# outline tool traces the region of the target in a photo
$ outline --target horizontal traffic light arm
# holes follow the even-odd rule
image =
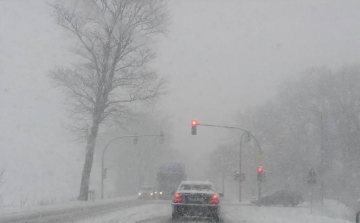
[[[217,125],[205,124],[197,123],[198,126],[202,126],[213,127],[221,128],[234,129],[241,130],[250,134],[251,136],[255,141],[255,142],[257,145],[259,152],[263,152],[262,151],[261,147],[259,143],[252,133],[250,132],[252,131],[239,127],[229,126],[221,125]]]
[[[203,124],[197,123],[198,126],[204,126],[213,127],[222,128],[235,129],[242,130],[246,132],[250,132],[250,131],[243,128],[231,126],[217,125]]]

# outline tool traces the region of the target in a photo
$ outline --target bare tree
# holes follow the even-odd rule
[[[105,123],[116,122],[124,125],[131,113],[130,102],[151,100],[158,97],[164,84],[164,79],[158,77],[155,71],[151,69],[150,64],[156,56],[149,46],[149,41],[154,34],[164,33],[167,18],[165,1],[161,0],[83,0],[71,1],[61,0],[51,4],[54,16],[58,25],[65,29],[76,42],[72,49],[78,60],[69,68],[57,68],[50,73],[50,77],[56,86],[62,87],[67,96],[68,110],[73,122],[72,129],[77,131],[82,137],[87,136],[86,155],[82,175],[79,200],[87,200],[90,174],[92,168],[94,149],[100,125]]]

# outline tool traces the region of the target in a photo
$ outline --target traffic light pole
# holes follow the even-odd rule
[[[243,138],[246,132],[244,131],[242,134],[240,141],[239,156],[239,173],[241,177],[242,171],[242,146]],[[241,179],[239,179],[239,202],[243,201],[242,200],[242,194]]]
[[[163,141],[164,134],[162,131],[160,134],[156,134],[140,135],[132,135],[120,136],[113,139],[108,142],[104,148],[102,154],[101,171],[101,199],[104,199],[104,184],[105,174],[105,170],[104,165],[105,167],[104,161],[105,153],[107,150],[110,144],[115,141],[119,139],[126,138],[130,138],[145,137],[149,137],[160,136],[160,143],[164,142]]]
[[[263,152],[259,143],[255,137],[256,136],[252,135],[250,131],[243,128],[230,126],[217,125],[205,124],[200,124],[193,120],[192,124],[193,126],[195,125],[211,127],[225,128],[229,129],[233,129],[242,130],[243,132],[243,133],[240,140],[240,146],[239,151],[240,149],[239,156],[239,174],[241,174],[241,169],[242,151],[242,143],[245,133],[250,135],[253,138],[257,145],[258,149],[259,157],[260,158]],[[241,181],[239,178],[239,201],[240,203],[242,199],[241,192]],[[261,182],[259,182],[258,187],[259,188],[258,193],[258,198],[260,202],[261,192]],[[259,163],[260,165],[261,163],[260,159],[259,158]]]
[[[299,106],[296,107],[299,109],[311,111],[320,115],[320,126],[321,142],[320,161],[320,168],[321,194],[321,206],[323,206],[324,198],[324,142],[323,137],[324,139],[323,119],[323,112],[318,110],[306,108]]]
[[[318,113],[320,114],[321,130],[321,161],[321,206],[325,205],[324,204],[324,154],[323,131],[323,114],[322,112]]]

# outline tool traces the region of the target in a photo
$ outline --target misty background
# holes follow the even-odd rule
[[[343,67],[358,64],[359,53],[360,17],[358,13],[360,5],[357,1],[311,1],[292,2],[287,1],[248,1],[182,0],[168,2],[171,19],[168,36],[157,39],[154,44],[158,57],[153,65],[161,76],[166,76],[170,82],[167,88],[168,94],[148,109],[141,122],[133,126],[133,131],[145,134],[165,130],[165,144],[159,145],[156,139],[139,140],[139,145],[133,145],[131,140],[118,141],[108,152],[107,162],[106,197],[135,193],[140,182],[151,184],[156,180],[156,168],[164,161],[185,161],[188,179],[208,179],[209,154],[223,144],[236,148],[236,133],[223,130],[198,127],[198,136],[190,136],[190,120],[195,118],[200,123],[232,125],[248,127],[260,136],[263,144],[267,144],[265,130],[277,126],[275,122],[267,126],[255,125],[248,117],[249,113],[259,118],[256,108],[262,108],[265,114],[280,114],[272,106],[264,109],[270,99],[280,104],[284,103],[278,93],[291,92],[283,87],[287,82],[302,83],[306,80],[316,83],[319,72],[310,73],[308,69],[315,67],[325,67],[341,77]],[[45,0],[0,0],[0,108],[1,114],[0,139],[0,166],[6,166],[6,183],[1,187],[2,202],[7,205],[16,205],[26,197],[34,203],[43,198],[69,199],[77,196],[85,148],[84,143],[74,141],[64,127],[68,121],[63,105],[64,98],[60,91],[52,87],[46,75],[53,67],[66,65],[72,62],[72,56],[68,51],[71,41],[61,29],[56,26]],[[91,187],[98,191],[100,180],[100,156],[102,149],[111,138],[126,133],[104,129],[97,144],[94,166],[91,178]],[[314,115],[297,111],[296,115],[313,124],[303,129],[302,136],[311,135],[312,139],[306,142],[314,150],[318,149],[317,121]],[[265,165],[272,166],[267,160],[278,161],[280,156],[273,156],[280,144],[265,151]],[[312,100],[298,100],[306,106],[313,106]],[[306,85],[309,91],[319,86]],[[230,176],[228,184],[237,185]],[[307,162],[306,168],[313,164],[316,160]],[[289,132],[285,129],[278,129],[278,133]],[[307,169],[295,169],[306,173]],[[250,166],[247,174],[252,175]],[[300,141],[293,141],[297,146]]]

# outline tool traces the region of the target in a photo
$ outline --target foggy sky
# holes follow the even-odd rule
[[[170,14],[172,18],[168,36],[159,38],[155,47],[159,56],[154,65],[161,75],[167,76],[172,83],[168,86],[169,93],[162,101],[162,107],[173,117],[174,129],[174,148],[193,154],[197,158],[203,153],[217,147],[219,140],[226,138],[226,131],[212,129],[198,128],[198,136],[190,136],[190,119],[197,118],[200,123],[227,124],[232,125],[235,114],[249,106],[259,105],[276,94],[277,87],[282,81],[299,76],[305,69],[315,66],[327,66],[331,68],[338,68],[344,65],[357,63],[360,56],[360,1],[262,1],[172,0],[169,5]],[[63,31],[55,25],[44,0],[0,0],[0,109],[1,113],[0,138],[0,164],[4,163],[8,165],[8,192],[17,193],[11,186],[25,190],[39,190],[43,187],[75,188],[71,192],[77,192],[79,182],[73,181],[79,177],[83,161],[82,155],[85,145],[71,142],[62,125],[66,119],[61,92],[52,88],[45,74],[57,65],[65,65],[72,61],[68,51],[69,41]],[[193,177],[200,176],[201,171],[194,171]]]

